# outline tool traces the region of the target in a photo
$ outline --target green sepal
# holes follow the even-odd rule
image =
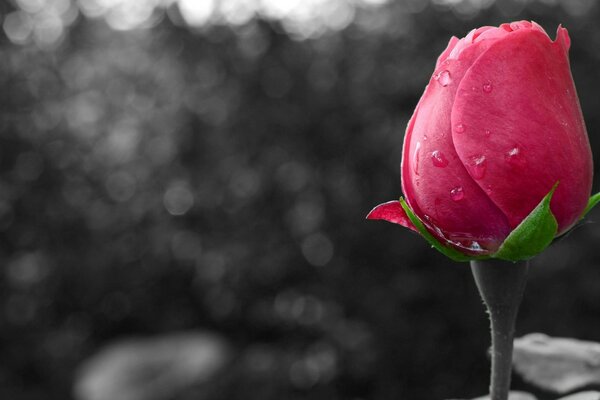
[[[488,258],[488,256],[479,257],[477,256],[468,256],[450,247],[444,245],[437,240],[425,227],[423,223],[414,213],[410,207],[401,196],[399,200],[402,207],[410,220],[420,233],[431,245],[434,248],[454,261],[461,262],[467,262],[473,260]]]
[[[558,185],[558,181],[550,191],[525,219],[510,233],[498,250],[492,257],[514,262],[529,259],[538,254],[550,245],[556,234],[558,229],[558,225],[556,219],[550,209],[550,203],[553,195]]]
[[[591,196],[585,209],[581,216],[582,220],[589,212],[593,208],[600,202],[600,192],[592,196]]]

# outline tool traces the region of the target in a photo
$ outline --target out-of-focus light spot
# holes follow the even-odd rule
[[[75,133],[83,138],[92,138],[99,131],[91,128],[104,114],[104,106],[101,98],[97,92],[89,91],[76,96],[69,100],[64,110],[66,119],[70,127]]]
[[[121,163],[129,161],[136,153],[137,148],[141,138],[141,133],[135,120],[125,119],[118,122],[111,131],[106,141],[97,146],[95,150],[96,154],[100,156],[101,159],[117,163]]]
[[[324,209],[323,202],[320,197],[309,198],[297,201],[293,208],[288,212],[287,219],[288,223],[292,232],[299,235],[304,235],[313,232],[318,229],[324,217]]]
[[[175,145],[170,137],[158,137],[151,140],[147,143],[145,151],[152,161],[154,163],[158,165],[169,163],[172,160],[176,153]]]
[[[325,309],[321,300],[311,295],[301,295],[293,291],[286,291],[278,294],[274,302],[274,308],[277,314],[283,319],[296,321],[298,323],[306,325],[311,325],[320,322],[324,316]]]
[[[389,1],[387,0],[362,0],[360,1],[366,5],[372,5],[379,6],[387,3]],[[426,1],[420,0],[421,2],[426,3]]]
[[[154,22],[158,22],[159,18],[152,21],[157,4],[157,0],[147,0],[145,1],[140,0],[136,1],[122,1],[108,10],[106,17],[106,21],[114,30],[129,30],[141,27],[146,27]]]
[[[7,267],[7,275],[10,282],[17,286],[22,286],[27,287],[36,283],[43,279],[47,274],[47,266],[44,258],[39,253],[26,253],[18,256],[9,263]]]
[[[324,342],[318,342],[309,348],[301,358],[293,362],[290,368],[289,375],[291,383],[300,389],[308,389],[318,383],[330,381],[336,375],[338,367],[338,357],[334,348],[330,344]]]
[[[209,20],[213,13],[215,8],[215,0],[179,0],[178,3],[179,9],[186,23],[193,27],[198,27],[204,25]]]
[[[130,30],[140,28],[144,28],[152,26],[161,19],[163,12],[159,8],[167,6],[175,0],[78,0],[79,7],[83,14],[91,18],[104,17],[109,26],[116,30]]]
[[[191,191],[191,190],[187,184],[181,182],[177,182],[170,185],[163,197],[163,202],[166,209],[171,215],[178,216],[186,214],[191,209],[194,204],[194,196]]]
[[[19,8],[33,18],[44,12],[53,16],[40,24],[36,18],[34,28],[39,25],[38,43],[40,47],[50,47],[59,43],[65,29],[72,24],[79,12],[89,18],[104,18],[108,25],[116,30],[129,30],[154,26],[167,14],[172,21],[179,25],[185,24],[194,28],[200,28],[207,25],[216,24],[244,25],[257,16],[280,21],[285,30],[294,38],[301,39],[316,37],[330,30],[341,30],[347,27],[354,19],[357,9],[362,9],[379,7],[389,2],[388,0],[197,0],[16,0]],[[489,2],[494,0],[433,0],[440,4],[456,4],[467,1],[471,4]],[[417,0],[406,0],[408,12],[413,12],[429,2]],[[23,30],[12,29],[15,37],[24,36]],[[56,16],[61,22],[62,32],[56,23]],[[43,36],[42,31],[50,31],[50,36]]]
[[[332,258],[334,254],[334,246],[330,239],[325,235],[321,233],[316,233],[304,239],[301,246],[303,255],[310,264],[318,267],[326,265]]]
[[[300,389],[309,389],[317,383],[318,383],[320,376],[318,366],[311,362],[307,362],[307,360],[302,359],[293,362],[290,368],[289,372],[289,376],[291,384],[296,387]]]
[[[34,27],[34,40],[39,47],[45,48],[52,47],[54,44],[58,43],[63,36],[64,32],[64,28],[63,23],[59,16],[53,13],[42,13],[37,15],[36,15]]]
[[[46,5],[46,1],[44,0],[17,0],[17,5],[24,11],[30,13],[36,13],[42,10]]]
[[[219,4],[219,12],[227,23],[234,25],[244,25],[254,17],[256,6],[255,1],[245,0],[221,0]]]
[[[287,16],[302,6],[302,0],[260,0],[260,5],[264,13],[271,17],[276,18],[282,18]],[[310,3],[310,1],[305,1],[304,4]]]
[[[198,264],[196,270],[197,278],[202,281],[206,281],[209,283],[216,283],[225,277],[227,270],[227,260],[224,254],[214,251],[209,251],[204,254]]]
[[[132,175],[123,171],[112,173],[107,179],[105,185],[110,198],[118,202],[124,202],[130,199],[135,194],[136,188],[136,180]]]
[[[57,13],[62,14],[68,13],[72,8],[72,0],[45,0],[49,7],[53,8]],[[32,0],[27,0],[30,1]]]
[[[334,31],[341,30],[347,27],[352,21],[354,17],[355,13],[355,8],[350,4],[346,2],[332,2],[325,5],[330,9],[324,12],[329,16],[322,22],[329,28]]]
[[[276,174],[277,180],[280,186],[287,191],[294,192],[300,191],[309,181],[310,175],[308,168],[303,164],[292,161],[284,164],[279,167]]]
[[[20,11],[16,11],[7,15],[4,20],[3,25],[4,31],[11,42],[18,44],[25,44],[29,40],[33,30],[33,24],[31,18],[27,13]]]
[[[243,169],[233,174],[230,181],[230,189],[235,196],[242,198],[249,198],[255,195],[259,190],[260,185],[261,181],[260,179],[260,175],[252,170],[248,169]]]
[[[84,15],[91,18],[100,17],[105,12],[105,8],[95,0],[77,0],[80,9]]]
[[[77,16],[78,12],[77,8],[73,6],[71,0],[17,0],[16,4],[23,13],[27,14],[30,21],[31,28],[28,36],[32,33],[33,38],[37,46],[42,49],[52,49],[62,42],[65,34],[65,29],[73,23]]]

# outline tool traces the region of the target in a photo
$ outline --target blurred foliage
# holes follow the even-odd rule
[[[205,397],[212,399],[402,399],[421,400],[475,397],[487,392],[487,319],[467,268],[449,263],[415,235],[391,225],[363,221],[371,206],[400,196],[398,173],[404,127],[450,35],[462,36],[473,27],[520,19],[534,19],[552,32],[560,22],[569,29],[572,40],[572,67],[595,154],[600,154],[598,81],[600,37],[600,7],[595,1],[385,1],[353,2],[350,17],[322,29],[299,29],[298,20],[251,11],[244,20],[207,20],[193,27],[173,2],[138,2],[156,5],[140,26],[117,25],[109,12],[93,14],[93,4],[121,4],[125,1],[24,0],[0,5],[3,33],[0,43],[0,338],[0,397],[15,400],[68,399],[78,365],[106,343],[125,337],[201,328],[217,333],[237,348],[237,362],[225,371]],[[585,223],[533,261],[533,270],[517,327],[518,333],[539,332],[599,341],[600,255],[592,246],[600,240],[598,225]],[[535,392],[517,378],[514,388]]]

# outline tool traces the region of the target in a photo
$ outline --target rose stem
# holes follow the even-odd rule
[[[516,318],[526,283],[527,272],[529,265],[528,261],[522,261],[516,263],[498,260],[471,261],[471,269],[480,294],[487,308],[491,324],[491,335],[492,345],[491,354],[492,360],[490,386],[490,400],[507,400],[509,394],[511,377],[514,329]]]

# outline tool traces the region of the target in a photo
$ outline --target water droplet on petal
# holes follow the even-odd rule
[[[449,162],[442,152],[438,150],[431,152],[431,159],[434,166],[438,167],[443,168],[447,166]]]
[[[488,137],[491,135],[491,131],[487,129],[484,131],[485,136]]]
[[[448,70],[444,70],[434,75],[434,79],[438,81],[439,84],[443,87],[445,87],[452,83],[452,80],[450,72]]]
[[[491,82],[487,82],[483,84],[483,90],[485,93],[489,93],[492,92],[493,88],[492,84]]]
[[[516,167],[522,167],[525,165],[526,161],[524,157],[523,158],[523,153],[521,149],[519,147],[515,147],[511,149],[505,154],[505,160],[510,164]]]
[[[416,175],[419,175],[420,150],[421,144],[421,143],[417,142],[415,146],[415,150],[413,156],[412,164],[413,170]]]
[[[469,247],[470,250],[477,252],[483,251],[483,249],[480,244],[476,241],[472,241]]]
[[[493,191],[491,185],[487,185],[485,189],[485,193],[488,195],[491,195]]]
[[[423,138],[424,141],[427,141],[428,138],[427,135],[424,135]]]
[[[463,199],[464,197],[464,192],[463,188],[459,186],[454,188],[450,191],[450,195],[453,201],[459,201]]]
[[[469,173],[474,179],[478,180],[484,178],[486,170],[487,165],[486,161],[486,157],[483,155],[478,155],[470,158],[470,162],[467,166]]]
[[[460,123],[455,126],[455,130],[457,133],[461,133],[465,132],[466,128],[465,128],[464,124]]]

